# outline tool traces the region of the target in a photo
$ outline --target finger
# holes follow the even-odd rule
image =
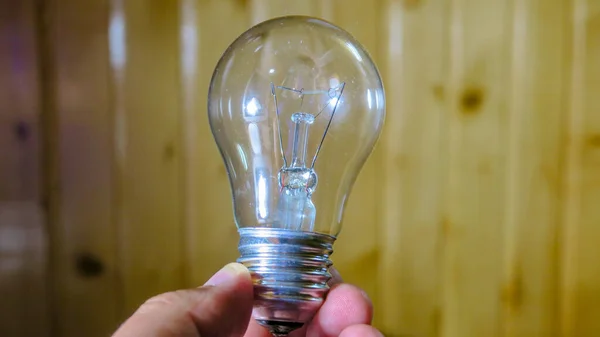
[[[324,303],[307,329],[307,336],[337,337],[346,328],[358,324],[370,324],[372,320],[372,316],[373,310],[371,301],[366,294],[360,289],[354,286],[347,284],[338,284],[331,289]]]
[[[373,327],[369,325],[363,324],[353,325],[346,328],[340,333],[339,337],[384,337],[383,334]]]
[[[248,327],[248,323],[251,317],[253,301],[253,286],[251,276],[249,270],[241,264],[237,263],[230,263],[214,275],[210,280],[206,282],[205,286],[213,286],[217,292],[216,296],[205,303],[199,303],[195,305],[191,312],[193,318],[200,336],[242,336]]]
[[[242,336],[247,327],[251,315],[253,296],[252,284],[249,272],[245,267],[239,264],[229,264],[219,271],[202,288],[175,291],[159,295],[146,301],[118,330],[112,337],[132,337],[136,336],[159,337],[238,336]]]

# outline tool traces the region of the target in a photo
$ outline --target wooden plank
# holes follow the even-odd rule
[[[55,309],[60,336],[105,336],[113,332],[119,324],[120,293],[117,282],[116,233],[112,210],[112,122],[108,44],[108,26],[109,2],[105,0],[89,1],[54,0],[50,2],[48,10],[52,25],[50,36],[54,54],[52,58],[56,75],[55,92],[58,112],[59,128],[57,133],[60,145],[57,154],[60,165],[59,218],[54,221],[53,238],[55,285]]]
[[[579,257],[579,286],[577,298],[577,329],[574,335],[586,337],[596,336],[600,330],[600,292],[598,286],[600,282],[600,267],[597,262],[600,251],[598,240],[600,234],[600,112],[600,2],[593,0],[588,0],[586,4],[587,8],[587,14],[585,22],[585,78],[582,86],[583,94],[583,117],[584,121],[583,136],[581,184],[581,219],[579,232],[580,238],[578,247]]]
[[[509,111],[508,122],[509,134],[506,167],[507,172],[504,221],[504,259],[505,272],[501,296],[504,310],[503,335],[512,337],[521,336],[556,336],[558,329],[557,321],[558,291],[558,252],[556,244],[558,237],[560,178],[560,141],[562,126],[564,93],[566,88],[563,70],[565,50],[568,44],[566,8],[563,1],[516,1],[512,5],[512,45]]]
[[[41,207],[40,154],[40,123],[38,111],[40,105],[38,88],[39,82],[38,72],[36,7],[34,1],[0,1],[0,44],[3,48],[0,53],[0,124],[0,294],[2,300],[0,307],[0,336],[50,336],[50,321],[47,263],[46,253],[48,238],[45,228],[44,213]]]
[[[444,218],[441,223],[443,240],[441,244],[441,318],[440,337],[500,336],[500,293],[502,279],[503,247],[502,237],[504,224],[507,144],[511,136],[508,121],[507,106],[509,87],[510,34],[507,34],[511,20],[509,3],[496,1],[455,0],[450,3],[450,20],[447,27],[450,36],[448,78],[446,89],[448,96],[448,113],[445,122],[448,128],[447,152],[449,157],[446,178],[444,210]]]
[[[563,286],[562,337],[589,337],[597,335],[600,325],[597,318],[600,314],[600,293],[597,286],[600,281],[600,269],[596,263],[600,250],[596,241],[600,234],[600,210],[597,203],[600,198],[600,117],[598,113],[600,106],[600,66],[598,62],[600,58],[600,4],[596,1],[582,1],[574,1],[573,20],[573,55],[570,66],[572,73],[571,100],[567,146],[566,196],[567,200],[565,214],[564,232]]]
[[[118,258],[120,262],[119,273],[123,283],[123,315],[129,315],[149,296],[183,287],[185,278],[185,245],[183,221],[183,206],[181,155],[181,129],[179,39],[179,12],[178,3],[173,1],[152,1],[138,2],[115,0],[111,2],[111,34],[110,39],[112,78],[115,97],[115,130],[114,139],[116,186],[114,205],[116,212],[116,225],[119,230]]]
[[[569,77],[570,87],[568,93],[569,100],[566,109],[568,113],[565,118],[564,147],[563,165],[564,169],[563,186],[563,214],[561,249],[561,277],[560,336],[565,337],[574,337],[579,329],[577,325],[579,321],[577,316],[578,274],[579,265],[578,260],[578,252],[580,225],[582,217],[581,210],[582,190],[582,145],[584,141],[583,130],[584,121],[583,96],[585,92],[583,88],[586,68],[585,56],[586,48],[586,23],[587,15],[586,0],[573,1],[566,15],[570,15],[572,27],[571,32],[572,44],[563,70]]]
[[[41,156],[40,172],[41,180],[41,203],[45,212],[46,232],[48,236],[47,263],[47,282],[50,316],[50,325],[48,331],[49,335],[58,335],[60,326],[58,311],[53,310],[57,302],[56,290],[59,281],[55,269],[54,262],[57,256],[56,246],[60,244],[57,240],[58,236],[55,231],[56,223],[59,219],[59,199],[60,175],[59,171],[60,167],[58,152],[59,145],[58,126],[58,115],[56,99],[56,76],[53,57],[54,46],[51,38],[52,20],[49,3],[37,0],[35,12],[36,42],[38,77],[38,86]]]
[[[444,81],[446,73],[447,23],[447,9],[443,1],[431,1],[417,5],[404,1],[387,1],[383,12],[385,25],[381,33],[385,49],[385,66],[382,70],[387,90],[387,114],[383,144],[383,176],[378,178],[382,186],[381,215],[382,229],[380,245],[381,253],[380,292],[378,298],[381,304],[377,311],[381,328],[392,335],[423,336],[439,336],[440,312],[438,293],[439,281],[441,202],[442,177],[447,165],[441,147],[444,135],[443,115],[446,111],[445,104],[447,97],[445,93]]]
[[[181,83],[183,102],[182,116],[183,124],[183,140],[185,220],[187,245],[186,266],[188,272],[187,286],[197,286],[202,284],[215,272],[225,264],[235,260],[238,256],[237,246],[239,237],[233,218],[232,197],[224,164],[210,130],[206,111],[209,81],[219,59],[229,44],[250,26],[250,19],[240,1],[207,1],[183,0],[181,4],[180,34],[181,44]],[[223,21],[223,17],[230,18]]]

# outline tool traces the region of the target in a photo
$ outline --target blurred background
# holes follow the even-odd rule
[[[107,0],[0,0],[0,335],[19,337],[106,337],[147,297],[169,290],[200,285],[222,265],[237,258],[238,235],[233,222],[229,187],[224,167],[209,130],[205,108],[209,79],[219,57],[232,40],[256,22],[286,14],[309,14],[330,20],[351,32],[367,47],[381,70],[387,92],[388,113],[384,133],[353,189],[333,259],[346,281],[363,287],[375,302],[375,324],[388,336],[441,337],[600,337],[600,1],[591,0]]]

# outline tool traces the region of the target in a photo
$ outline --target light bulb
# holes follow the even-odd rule
[[[255,297],[253,317],[276,336],[283,336],[310,321],[321,305],[328,290],[330,260],[333,244],[341,229],[342,217],[351,188],[380,135],[385,115],[385,95],[379,72],[368,53],[347,31],[320,19],[303,16],[286,16],[265,21],[244,32],[226,50],[216,66],[210,84],[208,106],[209,120],[212,132],[227,169],[233,200],[234,217],[240,236],[238,261],[248,267],[253,277]]]

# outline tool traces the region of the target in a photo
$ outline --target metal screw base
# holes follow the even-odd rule
[[[285,336],[311,320],[322,304],[329,287],[327,283],[332,275],[327,271],[332,264],[329,258],[333,251],[332,247],[335,240],[332,236],[316,233],[274,228],[240,228],[240,235],[239,248],[240,256],[238,262],[244,264],[251,272],[254,285],[254,304],[253,317],[258,323],[266,328],[275,336]]]

